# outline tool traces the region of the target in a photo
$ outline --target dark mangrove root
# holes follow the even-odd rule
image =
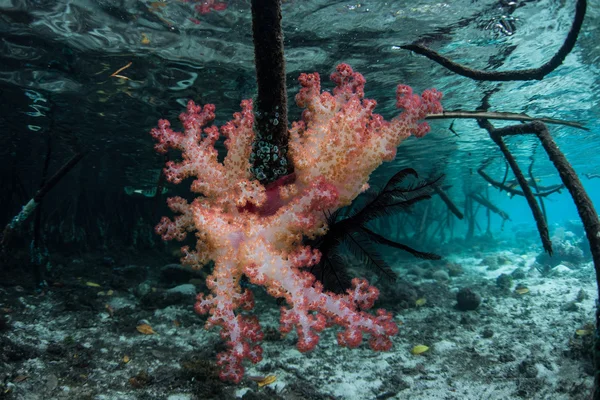
[[[496,206],[488,200],[482,196],[478,194],[472,192],[469,196],[475,201],[487,209],[487,211],[490,211],[498,215],[504,220],[510,220],[510,216],[505,212]]]
[[[43,265],[42,234],[42,219],[43,199],[39,201],[39,202],[34,212],[32,238],[30,246],[30,259],[32,263],[34,279],[37,287],[40,287],[44,282],[45,269]],[[52,149],[53,137],[52,133],[54,130],[54,118],[52,118],[49,129],[46,132],[46,152],[42,169],[42,172],[38,190],[41,190],[45,185],[48,178],[48,172],[52,155]],[[52,106],[52,111],[54,111],[54,106]]]
[[[528,173],[530,178],[529,182],[535,191],[534,194],[539,194],[541,190],[540,186],[537,183],[534,175],[533,174],[533,158],[532,161],[528,169]],[[548,220],[545,205],[543,198],[538,196],[539,202],[542,212],[543,216],[547,223]]]
[[[433,186],[433,187],[436,194],[440,195],[439,196],[446,205],[448,208],[457,218],[462,220],[464,217],[463,213],[462,213],[442,188],[436,185]]]
[[[251,4],[256,73],[258,90],[255,108],[255,126],[256,136],[253,161],[256,177],[263,182],[272,181],[281,176],[292,172],[287,161],[288,133],[287,99],[286,82],[281,9],[280,0],[252,0]]]
[[[5,228],[0,238],[0,251],[7,246],[12,236],[32,215],[45,196],[83,157],[85,153],[77,153],[52,176],[36,193],[21,210],[11,221]]]
[[[552,256],[552,246],[549,234],[548,227],[540,208],[529,185],[524,175],[502,137],[501,131],[506,128],[499,129],[495,129],[489,121],[485,120],[478,120],[479,125],[488,131],[490,138],[497,144],[511,168],[527,202],[531,210],[536,223],[539,234],[545,251]]]
[[[507,71],[485,71],[472,69],[455,62],[448,58],[420,44],[413,44],[401,46],[400,47],[424,56],[457,74],[463,76],[479,81],[515,81],[540,80],[561,65],[567,55],[572,51],[577,39],[585,16],[587,4],[586,0],[578,0],[576,4],[574,20],[571,28],[563,44],[556,53],[549,61],[537,68],[531,69]]]
[[[500,190],[508,193],[512,196],[517,195],[524,196],[524,192],[521,191],[503,183],[495,180],[485,173],[482,168],[477,171],[481,177],[493,186]],[[538,186],[539,189],[544,191],[538,192],[532,194],[536,197],[545,197],[553,193],[560,192],[565,186],[562,184],[558,185],[550,186]],[[506,175],[504,178],[504,182],[506,181]]]
[[[163,169],[161,169],[157,180],[156,191],[153,198],[154,204],[153,209],[153,213],[155,217],[158,215],[158,211],[161,204],[161,200],[164,188],[166,181],[166,177]],[[162,157],[165,164],[169,161],[169,156],[170,155],[166,154]]]
[[[496,134],[503,136],[526,134],[535,134],[539,139],[544,149],[558,171],[563,183],[571,195],[573,199],[583,224],[589,243],[594,264],[597,274],[596,278],[599,291],[600,291],[600,222],[596,211],[591,200],[585,191],[576,173],[562,152],[554,141],[545,125],[540,122],[529,123],[501,128],[496,130]]]
[[[573,199],[584,227],[589,244],[596,273],[596,282],[598,291],[600,294],[600,223],[597,213],[591,200],[585,191],[579,178],[573,168],[555,142],[544,124],[540,122],[524,124],[498,129],[497,133],[503,136],[525,134],[535,134],[539,139],[544,149],[558,171],[562,181]],[[600,399],[600,304],[597,299],[596,306],[596,331],[594,341],[594,353],[595,371],[594,390],[593,399]]]
[[[465,198],[465,215],[467,219],[467,232],[465,238],[468,241],[472,239],[474,235],[475,225],[475,215],[472,198],[468,194]]]

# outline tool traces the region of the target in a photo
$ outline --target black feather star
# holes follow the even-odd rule
[[[314,266],[310,270],[326,289],[338,293],[343,293],[349,288],[351,279],[346,272],[347,259],[343,255],[350,256],[363,265],[368,267],[392,280],[398,278],[389,265],[377,251],[377,247],[381,245],[407,252],[418,258],[433,260],[442,258],[436,254],[419,251],[409,246],[389,239],[374,231],[367,226],[369,222],[379,218],[392,216],[402,212],[408,212],[411,206],[420,201],[429,199],[441,177],[431,182],[420,182],[415,185],[409,185],[403,184],[408,177],[418,178],[417,172],[409,167],[395,174],[381,190],[370,190],[349,206],[338,210],[327,216],[329,229],[326,235],[315,239],[306,243],[319,250],[322,254],[320,263]]]

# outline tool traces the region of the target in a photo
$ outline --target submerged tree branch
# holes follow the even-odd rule
[[[515,81],[540,80],[561,65],[566,57],[572,50],[578,37],[585,16],[587,5],[586,0],[578,0],[575,9],[575,14],[572,26],[563,44],[556,53],[549,61],[537,68],[521,70],[503,71],[487,71],[474,69],[461,65],[421,44],[413,44],[401,46],[400,47],[424,56],[457,74],[463,76],[479,81]]]
[[[517,195],[524,196],[524,193],[521,191],[505,184],[497,181],[492,178],[483,171],[483,169],[479,169],[478,174],[485,180],[493,186],[512,195]],[[558,185],[546,187],[539,186],[539,190],[545,190],[543,191],[532,194],[536,197],[545,197],[551,194],[558,192],[564,188],[563,184]]]
[[[434,185],[433,188],[436,194],[438,194],[442,200],[446,205],[448,208],[457,218],[462,220],[464,217],[464,215],[452,201],[443,189],[437,185]]]
[[[478,203],[485,207],[490,211],[493,212],[498,215],[504,220],[510,220],[510,216],[505,212],[496,206],[487,199],[480,195],[481,194],[474,193],[470,193],[469,196]]]
[[[600,292],[600,220],[591,200],[585,191],[575,171],[555,142],[544,124],[540,122],[534,122],[498,129],[495,133],[505,136],[525,134],[535,134],[539,139],[543,147],[557,170],[565,186],[570,193],[573,199],[583,224],[589,244],[596,272],[597,286]]]
[[[445,111],[439,114],[430,114],[425,117],[425,119],[480,119],[503,120],[508,120],[524,122],[540,121],[545,123],[563,125],[572,127],[588,131],[590,130],[581,123],[572,121],[568,121],[544,117],[532,117],[526,114],[521,113],[503,112],[471,111],[455,110],[453,111]]]
[[[46,195],[84,156],[84,153],[77,153],[65,164],[46,182],[42,186],[21,210],[6,226],[0,238],[0,250],[7,246],[14,232],[22,226],[26,222],[36,209]]]
[[[498,146],[512,170],[515,177],[520,186],[524,196],[531,210],[537,226],[544,249],[550,256],[553,253],[551,241],[549,235],[548,227],[541,210],[527,181],[516,160],[506,145],[500,133],[501,129],[495,129],[487,119],[478,120],[479,125],[483,128],[487,130],[490,137]]]

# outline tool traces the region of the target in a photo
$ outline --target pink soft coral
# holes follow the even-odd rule
[[[399,332],[392,315],[384,310],[368,313],[380,293],[365,280],[355,279],[345,296],[324,292],[321,284],[305,268],[319,262],[320,252],[303,245],[303,237],[312,237],[326,233],[326,213],[348,204],[366,188],[370,173],[385,160],[392,160],[401,141],[412,134],[420,136],[427,132],[429,126],[420,122],[427,114],[441,112],[441,94],[433,89],[420,96],[414,95],[408,86],[398,86],[398,106],[405,110],[390,123],[374,112],[376,101],[363,98],[365,79],[345,64],[340,64],[330,78],[337,84],[333,93],[321,92],[319,74],[302,74],[299,78],[302,88],[296,97],[297,105],[305,109],[301,121],[293,123],[290,133],[289,153],[295,172],[265,187],[252,175],[249,161],[254,135],[252,101],[246,100],[241,103],[242,111],[220,129],[208,125],[214,118],[214,105],[200,107],[190,101],[186,111],[179,116],[185,133],[174,132],[165,119],[150,133],[158,142],[155,147],[161,154],[172,148],[182,151],[182,162],[168,162],[164,172],[169,182],[178,183],[189,176],[195,178],[190,189],[200,195],[190,203],[179,197],[169,199],[169,207],[180,215],[171,220],[165,217],[155,229],[166,240],[183,240],[189,232],[196,231],[197,244],[194,250],[185,247],[182,262],[200,268],[209,260],[214,260],[214,268],[207,280],[210,295],[198,294],[196,312],[210,314],[205,327],[221,326],[221,336],[227,343],[227,350],[217,356],[222,379],[240,382],[244,371],[242,361],[246,358],[255,363],[262,359],[262,350],[258,344],[263,337],[257,318],[239,313],[240,309],[250,311],[253,307],[253,293],[240,287],[241,276],[245,274],[253,284],[264,287],[271,296],[285,299],[287,306],[281,308],[281,331],[287,333],[296,328],[299,351],[309,351],[317,345],[320,333],[326,326],[338,325],[345,329],[337,335],[341,346],[355,347],[360,344],[364,333],[370,334],[369,344],[375,350],[387,350],[392,346],[391,338]],[[214,145],[220,135],[224,136],[228,155],[219,163]]]

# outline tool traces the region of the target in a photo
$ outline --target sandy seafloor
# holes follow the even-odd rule
[[[245,379],[238,385],[224,384],[214,378],[214,356],[221,343],[217,329],[204,331],[202,318],[192,312],[193,294],[189,284],[178,289],[190,301],[154,310],[142,308],[134,290],[112,290],[100,280],[99,287],[87,285],[91,277],[75,277],[60,289],[50,290],[43,296],[29,294],[13,287],[0,288],[0,309],[10,328],[2,333],[1,399],[101,399],[105,400],[152,399],[182,400],[219,398],[272,399],[557,399],[588,399],[592,384],[591,344],[594,318],[595,278],[592,264],[558,265],[545,277],[533,266],[536,254],[519,255],[506,251],[477,257],[451,259],[462,266],[463,273],[442,281],[409,275],[411,266],[397,268],[398,272],[418,287],[425,304],[396,312],[396,321],[402,325],[391,352],[372,352],[365,341],[358,349],[351,350],[337,346],[334,328],[323,332],[317,349],[303,355],[295,349],[295,333],[281,339],[277,331],[279,312],[276,301],[258,293],[256,309],[267,335],[263,344],[264,358],[260,364],[248,366]],[[476,311],[456,310],[456,291],[468,286],[482,296],[483,301]],[[499,274],[511,274],[519,265],[524,274],[509,290],[500,290],[495,282]],[[482,264],[482,257],[498,257],[508,261],[494,270]],[[274,375],[277,381],[260,389],[252,378]],[[147,322],[157,334],[143,335],[135,329],[142,322]],[[421,355],[410,354],[414,345],[426,345],[430,349]],[[515,292],[515,284],[525,286],[530,292],[521,294]],[[68,303],[78,301],[90,306],[82,307]]]

